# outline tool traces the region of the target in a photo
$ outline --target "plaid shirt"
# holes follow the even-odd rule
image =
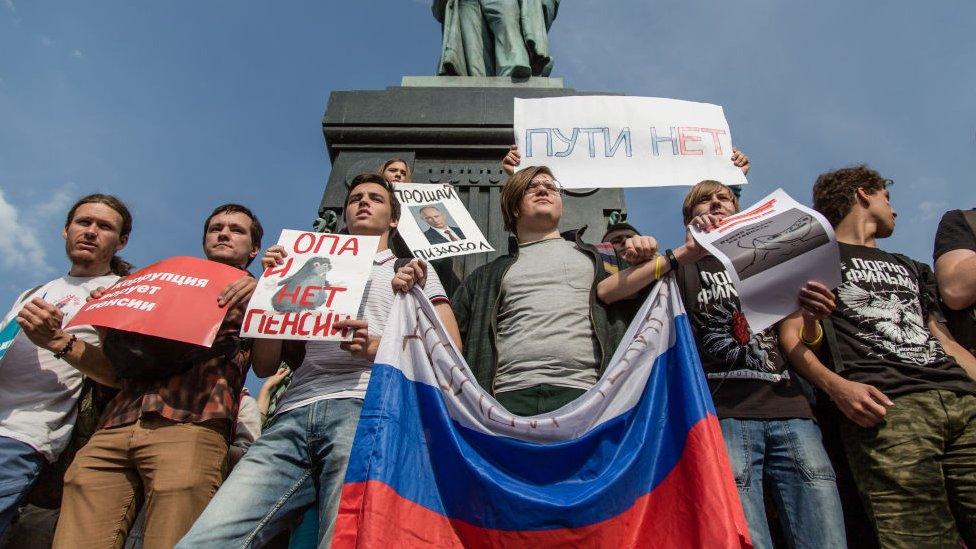
[[[215,357],[195,365],[187,372],[157,381],[124,380],[121,391],[106,407],[103,413],[100,428],[108,428],[130,424],[147,415],[154,414],[178,422],[198,423],[218,419],[226,419],[230,426],[236,418],[242,389],[250,362],[250,340],[243,339],[235,352]],[[243,306],[228,312],[216,335],[215,344],[227,338],[238,337],[243,317]]]

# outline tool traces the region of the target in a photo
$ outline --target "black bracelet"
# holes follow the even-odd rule
[[[672,249],[665,249],[665,256],[668,262],[669,262],[670,268],[672,272],[676,272],[679,266],[678,261]]]
[[[54,353],[53,355],[55,359],[62,359],[66,354],[70,352],[72,348],[74,343],[77,339],[77,335],[72,334],[69,340],[62,349]]]

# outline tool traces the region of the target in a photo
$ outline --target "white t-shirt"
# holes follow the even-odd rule
[[[275,414],[295,409],[320,400],[338,398],[363,398],[369,381],[372,361],[355,357],[339,347],[339,342],[311,341],[306,344],[305,357],[278,405]],[[378,337],[383,333],[393,300],[392,280],[394,275],[395,256],[388,249],[376,255],[357,318],[367,320],[369,335]],[[424,293],[433,302],[447,302],[445,292],[433,268],[428,267]]]
[[[36,347],[21,330],[0,362],[0,435],[28,444],[50,461],[54,461],[67,444],[76,419],[76,404],[79,397],[84,375],[63,360],[55,359],[52,352]],[[66,324],[86,301],[92,290],[98,287],[109,287],[119,279],[115,274],[96,277],[79,277],[65,276],[47,283],[34,292],[28,299],[40,297],[61,310]],[[99,345],[97,333],[92,326],[77,326],[66,330],[88,344]],[[22,294],[3,320],[3,325],[14,320],[27,301],[21,302],[26,294]]]

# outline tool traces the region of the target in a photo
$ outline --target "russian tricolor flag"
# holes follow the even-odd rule
[[[342,493],[333,547],[585,547],[746,547],[751,545],[719,426],[703,376],[689,324],[671,276],[652,291],[598,384],[573,403],[552,413],[531,417],[512,416],[479,386],[438,320],[432,306],[419,292],[397,297],[372,373]]]

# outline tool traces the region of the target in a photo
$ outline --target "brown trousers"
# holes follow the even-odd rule
[[[227,421],[217,421],[200,424],[178,423],[162,418],[149,418],[129,425],[99,430],[78,453],[65,475],[64,494],[54,542],[54,548],[85,549],[121,548],[140,507],[144,501],[146,512],[144,549],[172,548],[189,529],[204,509],[225,478],[227,463]]]

